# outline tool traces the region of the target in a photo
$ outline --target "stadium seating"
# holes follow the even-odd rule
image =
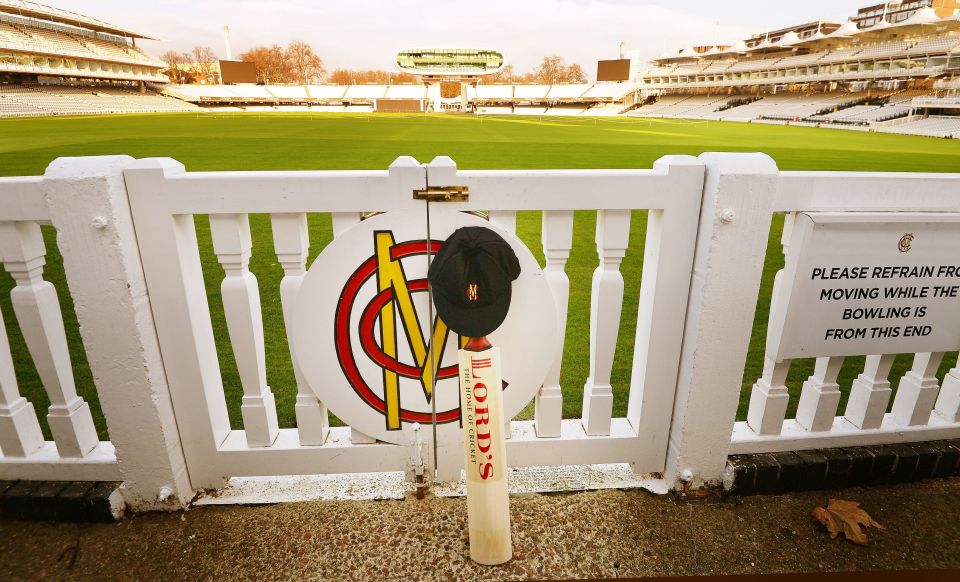
[[[351,85],[344,95],[344,100],[359,99],[369,99],[384,98],[388,89],[388,85]]]
[[[547,94],[547,98],[551,100],[575,100],[580,98],[590,89],[591,85],[587,84],[559,84],[551,86]]]
[[[241,93],[235,92],[230,86],[218,85],[177,85],[168,87],[164,92],[170,95],[190,102],[213,101],[243,101],[244,98]]]
[[[657,113],[650,115],[650,106],[640,107],[637,111],[642,115],[656,117],[672,117],[701,118],[715,115],[716,109],[728,101],[730,97],[724,96],[696,95],[671,103],[656,102],[652,106]]]
[[[954,34],[940,36],[935,36],[923,39],[917,42],[911,47],[904,52],[908,55],[921,54],[930,54],[949,53],[960,45],[960,35]]]
[[[820,61],[829,54],[826,52],[817,52],[806,54],[787,57],[780,60],[779,65],[785,68],[803,66],[809,66]]]
[[[603,117],[616,116],[622,112],[622,104],[599,104],[590,107],[583,111],[582,115],[588,117]]]
[[[551,85],[517,85],[514,89],[514,98],[518,100],[542,100],[546,99],[547,95],[551,88]]]
[[[477,86],[476,91],[477,100],[512,100],[514,96],[514,85],[490,85],[482,84]]]
[[[386,94],[386,98],[391,99],[426,99],[426,87],[422,85],[410,85],[392,85],[387,88]]]
[[[264,86],[248,85],[241,90],[230,90],[234,95],[241,98],[251,98],[257,100],[262,100],[266,101],[275,100],[277,97]]]
[[[936,137],[951,137],[956,139],[960,139],[960,116],[949,117],[941,116],[931,116],[926,118],[914,120],[884,128],[884,131],[890,133],[916,135]]]
[[[165,67],[164,63],[132,46],[110,41],[96,36],[92,33],[51,23],[34,21],[29,25],[25,19],[23,22],[0,21],[0,47],[4,46],[40,53],[69,57],[97,59],[104,58],[112,62],[135,64],[144,64],[157,67]]]
[[[712,62],[705,66],[700,72],[702,74],[712,74],[721,73],[729,69],[733,63],[732,61],[726,60]]]
[[[911,44],[904,41],[886,41],[888,42],[878,43],[866,46],[857,54],[858,59],[872,59],[895,56],[905,52]]]
[[[550,116],[578,116],[583,115],[587,108],[581,106],[569,105],[563,106],[554,106],[549,108],[546,114]]]
[[[32,85],[15,85],[1,84],[0,89],[0,117],[42,116],[57,115],[81,115],[119,113],[178,112],[198,110],[194,105],[152,93],[140,93],[134,90],[119,87]]]
[[[770,58],[766,58],[753,60],[745,60],[736,62],[727,70],[730,72],[738,72],[757,71],[767,69],[773,67],[777,62],[781,60],[781,57],[774,57]]]
[[[480,115],[509,115],[513,113],[513,107],[494,107],[478,106],[476,109],[476,113]]]
[[[307,90],[308,96],[314,99],[331,100],[342,100],[348,87],[335,85],[308,85]]]
[[[303,86],[294,86],[272,85],[270,86],[263,86],[265,90],[274,97],[279,100],[298,101],[304,101],[308,98],[307,89]]]
[[[585,100],[599,99],[597,100],[621,100],[636,89],[635,85],[628,83],[598,83],[591,87],[582,95]]]
[[[875,108],[867,107],[863,110],[845,115],[841,119],[847,121],[851,121],[873,123],[907,115],[912,108],[894,105],[888,105]],[[857,106],[848,110],[859,109]]]
[[[319,112],[324,113],[342,113],[346,111],[346,108],[342,105],[337,106],[329,105],[320,105],[318,106],[312,106],[311,111]]]
[[[547,111],[547,107],[529,106],[516,106],[513,111],[514,115],[546,115]]]

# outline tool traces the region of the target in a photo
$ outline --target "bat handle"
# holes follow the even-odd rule
[[[474,352],[481,352],[489,349],[493,346],[485,336],[480,338],[469,338],[463,349]]]

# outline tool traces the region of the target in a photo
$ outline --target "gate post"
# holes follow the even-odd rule
[[[695,487],[720,481],[729,451],[766,251],[778,171],[774,161],[764,154],[708,153],[699,156],[706,166],[703,199],[672,423],[664,477],[670,489],[685,485]]]
[[[45,170],[44,191],[53,226],[58,230],[57,238],[84,345],[124,482],[122,490],[129,506],[136,511],[185,507],[192,495],[148,297],[122,170],[135,161],[126,155],[79,158],[58,158]]]

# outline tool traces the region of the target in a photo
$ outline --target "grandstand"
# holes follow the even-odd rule
[[[166,64],[137,47],[138,41],[154,40],[148,36],[118,27],[98,19],[27,0],[0,0],[0,117],[176,111],[196,110],[194,105],[162,96],[150,90],[147,84],[166,83],[168,79],[162,72]]]
[[[427,86],[416,84],[386,85],[367,84],[363,85],[311,85],[294,87],[285,85],[172,85],[165,88],[164,94],[204,107],[240,107],[246,110],[266,111],[263,107],[282,111],[287,104],[314,111],[342,111],[369,112],[388,110],[387,101],[421,101],[420,111],[425,111],[431,100]],[[599,83],[595,84],[521,85],[480,84],[465,87],[465,96],[476,114],[514,113],[518,114],[559,115],[601,110],[613,115],[624,109],[624,100],[637,89],[630,83]]]
[[[166,65],[137,47],[137,43],[151,38],[95,19],[26,0],[0,0],[0,117],[19,116],[169,111],[289,111],[357,113],[390,112],[471,112],[478,115],[498,115],[671,118],[803,125],[943,137],[960,137],[960,0],[908,0],[863,7],[845,23],[818,21],[763,32],[730,44],[691,46],[652,60],[643,71],[626,81],[564,84],[497,84],[486,80],[506,64],[501,52],[484,49],[413,49],[399,52],[394,62],[400,70],[417,74],[420,84],[288,85],[169,85],[162,71]]]
[[[731,44],[689,47],[653,60],[640,76],[629,81],[555,85],[535,84],[488,84],[480,80],[464,87],[464,109],[480,115],[586,116],[615,116],[694,119],[805,125],[947,137],[960,135],[954,121],[960,114],[960,2],[953,0],[912,0],[865,7],[846,23],[817,21],[761,33]],[[393,98],[420,102],[419,111],[428,111],[432,94],[429,86],[354,85],[350,86],[318,85],[293,89],[281,86],[252,87],[193,86],[168,88],[167,93],[197,105],[241,107],[250,110],[277,110],[289,105],[312,111],[368,112],[397,110],[383,105]]]
[[[660,117],[810,125],[944,137],[960,137],[960,3],[955,0],[911,0],[864,7],[846,23],[814,22],[762,33],[734,44],[687,47],[674,54],[665,54],[651,62],[638,81],[639,100],[627,115],[638,117]]]

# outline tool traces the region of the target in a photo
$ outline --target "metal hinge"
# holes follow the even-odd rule
[[[432,202],[464,202],[469,201],[469,187],[465,186],[433,186],[425,189],[418,189],[413,191],[413,198],[416,200],[426,200]]]

